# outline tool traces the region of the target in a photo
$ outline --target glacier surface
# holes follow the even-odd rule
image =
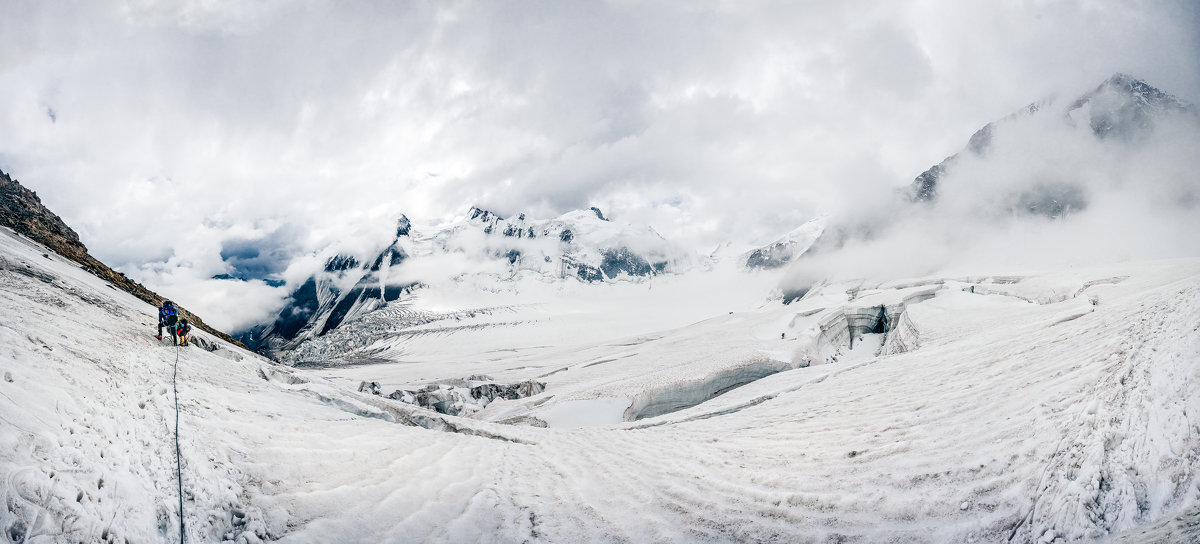
[[[10,231],[0,231],[0,535],[17,542],[176,541],[180,538],[174,436],[173,366],[177,356],[184,531],[192,542],[762,542],[969,542],[1186,541],[1200,538],[1200,426],[1200,260],[1156,261],[1002,276],[933,277],[901,281],[824,284],[788,306],[781,303],[770,271],[721,270],[608,285],[545,284],[513,293],[426,292],[408,301],[405,311],[448,318],[412,321],[389,334],[370,334],[386,324],[363,319],[337,330],[362,333],[360,356],[284,366],[197,332],[197,348],[174,348],[153,339],[155,309]],[[465,417],[442,414],[385,395],[472,376],[502,384],[545,383],[545,389],[517,399],[499,397]]]

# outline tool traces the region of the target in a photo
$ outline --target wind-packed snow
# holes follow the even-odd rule
[[[361,358],[319,360],[291,369],[198,334],[202,347],[174,348],[153,339],[155,310],[27,240],[0,228],[0,534],[16,542],[178,541],[172,366],[177,356],[184,520],[189,541],[382,542],[747,542],[976,542],[1195,541],[1200,510],[1200,260],[1158,261],[1010,276],[924,277],[905,282],[825,284],[788,306],[770,297],[777,275],[720,270],[574,291],[556,288],[470,297],[467,291],[427,292],[407,301],[406,311],[443,318],[382,332],[386,308],[338,329],[367,334]],[[394,390],[487,375],[498,383],[543,382],[546,390],[524,398],[495,400],[469,418],[449,416],[385,397]],[[380,394],[358,390],[363,381],[378,382]]]

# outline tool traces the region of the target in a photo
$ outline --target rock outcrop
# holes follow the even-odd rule
[[[545,391],[546,383],[529,380],[513,384],[498,384],[486,376],[472,376],[465,379],[427,385],[417,389],[398,389],[385,396],[390,399],[422,407],[443,414],[457,416],[468,416],[481,410],[496,399],[515,400],[538,395]],[[382,397],[382,387],[377,381],[362,381],[357,391]]]
[[[112,269],[89,254],[79,237],[62,219],[44,206],[36,194],[21,185],[7,174],[0,170],[0,225],[10,228],[19,234],[39,243],[68,259],[77,263],[86,271],[152,305],[159,306],[166,299],[139,283]],[[208,325],[199,317],[179,306],[180,315],[187,318],[191,324],[224,340],[243,347],[242,343]]]

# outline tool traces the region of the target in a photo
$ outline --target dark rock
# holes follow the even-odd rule
[[[415,399],[416,393],[411,391],[403,390],[395,390],[386,397],[394,400],[399,400],[403,401],[407,397],[411,397]]]
[[[392,247],[390,254],[390,259],[389,266],[396,266],[402,263],[408,256],[406,252],[402,249],[398,247]]]
[[[515,400],[532,396],[542,393],[545,389],[545,383],[529,380],[531,381],[521,382],[516,384],[504,385],[493,383],[480,384],[471,388],[470,393],[472,398],[477,400],[486,399],[490,401],[499,398],[510,400]]]
[[[359,261],[353,256],[339,254],[332,257],[327,260],[324,267],[324,271],[329,272],[339,272],[349,270],[355,268],[359,265]]]
[[[397,238],[401,237],[408,236],[410,232],[411,224],[410,220],[404,215],[401,215],[397,222],[396,236]]]
[[[470,391],[472,399],[481,399],[486,398],[490,400],[503,395],[504,389],[501,385],[493,383],[489,383],[472,387]]]
[[[603,282],[604,277],[600,269],[584,264],[577,264],[577,276],[582,280],[588,282]]]
[[[289,340],[294,339],[301,329],[305,327],[316,313],[319,306],[316,283],[314,278],[310,278],[291,294],[290,301],[283,312],[276,319],[273,326],[274,333],[280,337]]]
[[[370,272],[379,272],[385,262],[390,266],[395,266],[403,262],[408,256],[406,252],[397,245],[393,244],[380,253],[369,269]]]
[[[811,286],[804,287],[796,287],[785,290],[783,294],[783,304],[789,304],[792,302],[803,298],[811,288]]]
[[[383,298],[385,302],[391,302],[399,299],[401,295],[410,294],[422,285],[418,282],[411,282],[406,284],[386,285],[383,289]]]
[[[603,250],[600,268],[606,278],[615,278],[622,272],[634,276],[648,276],[654,273],[653,269],[645,259],[625,246],[615,249]]]
[[[753,251],[747,259],[746,267],[752,269],[773,269],[781,267],[791,262],[794,256],[794,252],[793,243],[777,242],[766,247]]]
[[[467,216],[469,220],[477,220],[481,222],[489,222],[503,220],[503,218],[489,211],[481,209],[477,207],[472,207],[468,212]]]
[[[598,219],[605,221],[609,221],[603,215],[601,210],[597,207],[590,207],[589,209],[596,215]]]
[[[545,391],[545,383],[529,380],[531,381],[522,382],[516,385],[515,388],[516,398],[523,398],[533,396],[541,393]]]
[[[379,288],[372,289],[356,285],[342,297],[334,307],[319,334],[323,335],[334,328],[341,324],[357,301],[363,298],[379,298]]]

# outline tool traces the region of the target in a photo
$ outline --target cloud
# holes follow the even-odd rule
[[[431,3],[197,2],[9,3],[0,8],[0,77],[0,167],[34,190],[77,231],[95,254],[155,288],[176,289],[175,273],[201,280],[226,269],[221,251],[243,240],[263,240],[280,225],[291,225],[288,244],[272,242],[269,270],[306,263],[332,243],[361,247],[385,245],[393,222],[403,212],[420,224],[442,222],[475,205],[548,217],[596,204],[617,219],[647,221],[666,237],[706,250],[726,238],[746,242],[777,237],[822,210],[862,211],[865,195],[885,195],[952,151],[981,125],[1053,92],[1075,93],[1118,71],[1134,74],[1186,99],[1200,103],[1197,8],[1192,2],[899,3],[880,0],[827,3]]]
[[[1065,111],[1069,101],[1046,104],[1038,113],[1001,120],[992,126],[990,143],[982,154],[964,152],[948,164],[937,184],[937,197],[932,203],[908,204],[897,200],[871,214],[842,220],[850,235],[842,247],[827,246],[793,264],[784,289],[798,292],[820,281],[858,279],[880,280],[931,275],[1028,273],[1044,269],[1195,256],[1200,255],[1200,243],[1192,233],[1200,229],[1200,160],[1195,150],[1200,144],[1200,118],[1194,113],[1168,113],[1145,124],[1131,120],[1099,138],[1086,116],[1075,121]]]
[[[220,253],[221,258],[229,268],[228,275],[243,279],[266,279],[277,275],[285,270],[297,251],[298,229],[291,225],[286,225],[261,237],[224,240]]]

